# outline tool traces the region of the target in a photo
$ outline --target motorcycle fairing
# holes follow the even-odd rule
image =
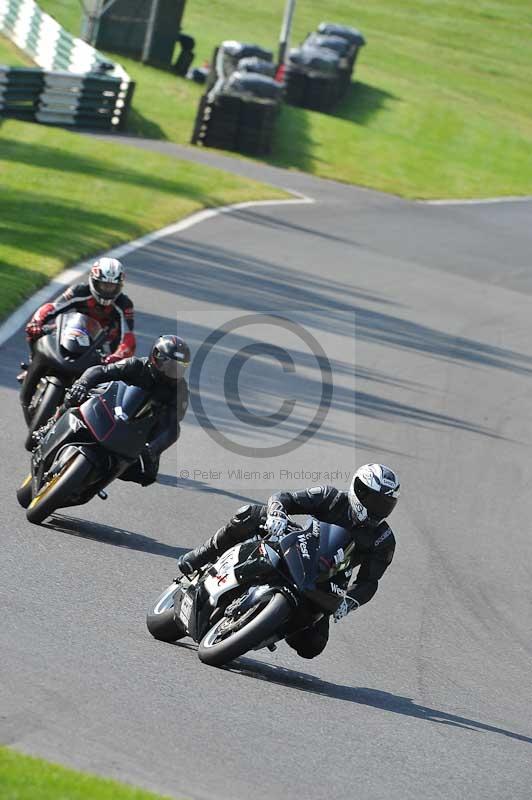
[[[197,584],[193,584],[188,588],[187,593],[181,600],[180,613],[180,619],[187,628],[189,634],[195,641],[199,641],[203,636],[206,631],[214,622],[216,618],[216,611],[211,604],[209,595],[205,587],[204,581],[200,580]],[[185,617],[188,618],[186,624],[184,621]]]
[[[76,312],[58,315],[56,327],[36,340],[34,347],[33,360],[44,374],[53,374],[71,379],[80,375],[88,368],[101,363],[101,356],[98,349],[105,339],[106,333],[97,322]],[[76,328],[79,321],[79,327],[92,335],[92,340],[88,347],[82,348],[76,357],[60,344],[68,329],[74,322]],[[81,323],[78,318],[87,321]]]
[[[347,560],[354,547],[353,536],[351,532],[338,526],[316,521],[311,518],[303,529],[291,531],[280,539],[279,545],[291,577],[299,591],[310,601],[319,608],[331,614],[337,609],[343,598],[330,591],[329,581],[334,574],[345,568]]]
[[[225,552],[213,565],[209,570],[205,578],[204,583],[205,589],[209,596],[209,601],[212,607],[216,606],[220,597],[228,591],[239,586],[239,580],[235,573],[235,568],[239,561],[239,555],[244,545],[238,544]]]
[[[209,595],[211,606],[217,606],[221,596],[232,590],[244,585],[267,579],[279,574],[276,568],[279,558],[275,551],[263,542],[252,539],[231,548],[218,559],[208,571],[204,581],[205,588]]]
[[[72,440],[88,440],[86,428],[73,409],[67,410],[55,423],[47,433],[41,444],[41,458],[44,465],[49,464],[60,447]]]
[[[232,595],[238,596],[249,584],[260,582],[258,586],[250,586],[249,592],[265,593],[267,586],[262,582],[274,576],[279,581],[279,573],[272,561],[279,562],[279,556],[270,548],[271,553],[267,553],[263,542],[252,539],[229,549],[210,567],[200,580],[194,594],[192,610],[186,609],[184,613],[188,618],[187,626],[189,634],[198,642],[227,605],[227,601],[233,601]],[[268,591],[271,595],[272,588],[268,586]],[[219,603],[223,596],[225,602]],[[176,613],[181,613],[181,608]]]
[[[115,381],[108,384],[104,391],[91,397],[79,407],[83,419],[96,441],[107,449],[127,458],[136,458],[147,441],[154,422],[154,412],[148,393],[138,387],[129,385],[120,381]]]

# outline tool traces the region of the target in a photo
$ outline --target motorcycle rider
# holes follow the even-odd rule
[[[308,514],[320,521],[334,524],[352,532],[355,547],[349,555],[340,550],[332,563],[322,564],[323,568],[335,570],[330,583],[331,590],[343,596],[343,602],[333,616],[336,622],[371,599],[377,590],[379,581],[393,559],[395,547],[395,539],[391,529],[385,520],[396,505],[401,488],[395,472],[382,464],[365,464],[355,472],[347,492],[328,486],[319,486],[295,492],[280,492],[271,496],[265,506],[247,505],[240,508],[227,524],[221,528],[205,544],[181,557],[176,564],[183,574],[189,576],[201,567],[218,559],[227,549],[259,533],[259,526],[263,525],[267,532],[277,536],[282,535],[287,527],[289,514]],[[315,624],[288,637],[286,641],[303,658],[312,658],[320,654],[326,646],[329,635],[329,617],[323,617]],[[348,588],[354,569],[359,567],[355,582]]]
[[[149,393],[158,410],[156,421],[149,440],[136,462],[123,473],[119,478],[146,486],[156,481],[161,453],[178,440],[180,433],[180,425],[188,405],[188,386],[184,375],[190,362],[190,349],[182,339],[174,335],[161,335],[153,344],[149,357],[142,358],[132,357],[116,363],[91,367],[74,383],[68,393],[64,404],[50,422],[34,434],[34,440],[39,443],[66,408],[80,405],[86,400],[91,389],[110,381],[121,381],[143,389]]]
[[[136,348],[136,341],[134,331],[134,306],[129,297],[122,291],[125,279],[125,273],[122,263],[114,258],[102,257],[93,264],[89,273],[88,282],[74,285],[66,289],[55,302],[46,303],[37,310],[26,326],[26,335],[30,351],[30,365],[21,364],[23,371],[17,376],[17,380],[22,383],[20,398],[24,414],[27,419],[27,409],[41,376],[36,369],[32,369],[31,357],[35,341],[43,334],[43,326],[58,315],[67,311],[75,310],[96,320],[106,331],[111,353],[105,357],[104,362],[109,364],[134,355]]]

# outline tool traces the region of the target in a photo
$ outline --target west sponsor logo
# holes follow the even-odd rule
[[[345,594],[346,592],[347,591],[336,584],[331,582],[330,586],[331,592],[343,597]]]
[[[298,542],[302,557],[306,559],[310,559],[310,555],[308,549],[306,538],[304,534],[300,534],[298,537]]]

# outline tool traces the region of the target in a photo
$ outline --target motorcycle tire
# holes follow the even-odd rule
[[[31,420],[25,442],[25,448],[28,452],[32,450],[32,434],[46,423],[55,412],[57,408],[62,402],[64,395],[64,389],[56,384],[49,383]]]
[[[82,453],[78,453],[70,463],[69,461],[44,487],[43,485],[31,501],[27,509],[26,514],[28,521],[34,524],[39,524],[59,508],[67,506],[74,490],[82,487],[85,479],[93,467]]]
[[[32,477],[30,473],[18,489],[16,494],[19,505],[25,509],[27,509],[32,499]]]
[[[146,624],[150,633],[155,639],[170,643],[182,638],[186,635],[186,630],[180,621],[175,617],[174,608],[174,601],[175,595],[179,589],[179,585],[173,583],[161,595],[152,609],[147,613]]]
[[[226,621],[225,617],[218,621],[203,637],[198,648],[198,657],[204,663],[211,666],[221,666],[243,655],[270,637],[289,616],[291,609],[289,602],[280,592],[276,592],[265,606],[241,628],[220,641],[216,641],[217,629]]]

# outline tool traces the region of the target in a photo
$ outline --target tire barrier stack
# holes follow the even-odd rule
[[[15,68],[0,65],[0,116],[13,116],[25,120],[57,125],[113,130],[124,128],[135,85],[121,66],[111,62],[87,43],[72,36],[32,0],[0,0],[0,31],[30,57],[41,68]]]
[[[319,111],[329,111],[344,95],[349,87],[360,48],[365,45],[365,39],[358,30],[346,26],[326,23],[320,23],[317,32],[309,34],[301,46],[290,51],[284,77],[286,90],[285,99],[289,104]]]
[[[44,89],[44,74],[41,70],[10,68],[0,64],[0,116],[8,116],[27,121],[34,121],[40,97]]]
[[[276,69],[272,53],[256,45],[225,41],[215,51],[206,92],[200,100],[192,137],[192,144],[229,150],[255,155],[263,155],[271,152],[274,131],[284,88],[274,78]]]

